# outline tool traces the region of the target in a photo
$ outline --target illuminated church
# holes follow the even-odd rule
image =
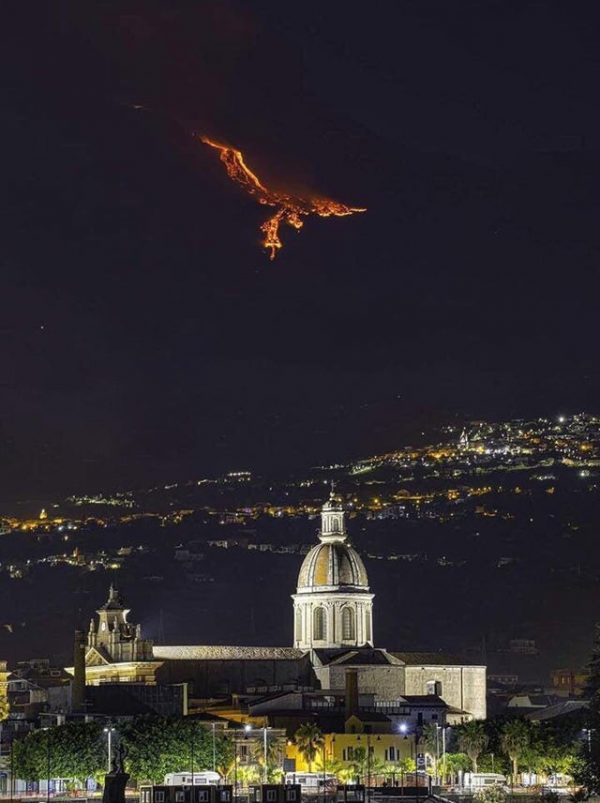
[[[344,690],[348,669],[356,672],[361,693],[372,695],[378,703],[392,703],[411,695],[435,695],[441,697],[456,721],[486,717],[486,668],[438,653],[414,653],[390,651],[374,646],[373,600],[364,563],[348,540],[342,499],[333,493],[322,508],[318,541],[306,555],[300,569],[296,591],[293,595],[293,647],[218,646],[164,646],[143,639],[140,626],[128,623],[128,612],[115,589],[111,588],[108,600],[97,612],[99,621],[90,623],[85,654],[86,684],[97,685],[108,682],[155,684],[186,684],[190,700],[205,700],[227,695],[298,689]]]

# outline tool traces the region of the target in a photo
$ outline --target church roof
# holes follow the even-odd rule
[[[155,659],[172,660],[299,660],[307,653],[300,649],[284,647],[221,646],[205,645],[175,646],[153,645],[153,655]]]
[[[481,662],[466,659],[462,656],[438,652],[402,652],[390,651],[390,655],[407,665],[414,666],[418,665],[425,666],[443,665],[446,666],[482,666]]]
[[[398,663],[385,650],[365,647],[351,649],[345,648],[319,649],[315,649],[314,652],[321,665],[346,665],[350,666],[369,665],[393,665]]]
[[[342,500],[333,490],[330,497],[323,506],[321,513],[321,527],[318,534],[319,542],[307,554],[300,569],[297,587],[298,593],[314,591],[369,591],[367,574],[363,563],[357,552],[347,541],[345,526],[345,515]]]
[[[368,577],[362,560],[354,548],[344,541],[322,542],[314,546],[306,556],[301,567],[298,579],[298,591],[309,588],[353,587],[368,591]]]

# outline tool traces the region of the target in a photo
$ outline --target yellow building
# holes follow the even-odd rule
[[[317,771],[323,770],[323,756],[325,759],[325,768],[334,762],[342,766],[350,767],[359,754],[365,755],[370,754],[373,764],[397,762],[414,757],[414,738],[392,733],[357,733],[328,733],[323,735],[324,741],[322,755],[317,755],[311,768],[293,740],[288,740],[286,751],[286,758],[295,760],[296,772]]]

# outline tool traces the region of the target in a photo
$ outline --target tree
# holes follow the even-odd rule
[[[323,749],[324,743],[324,738],[319,728],[313,723],[303,723],[297,730],[294,737],[298,750],[308,764],[310,773],[312,770],[312,765],[319,751]]]
[[[416,763],[414,759],[409,757],[405,757],[397,761],[391,762],[385,762],[383,770],[383,774],[387,779],[391,778],[395,781],[399,778],[401,782],[406,774],[415,772],[416,768]]]
[[[462,725],[458,737],[458,744],[461,751],[467,754],[471,761],[474,772],[477,772],[477,762],[479,757],[487,747],[489,741],[482,721],[473,720]]]
[[[31,731],[24,739],[14,742],[13,755],[15,771],[18,776],[26,780],[37,780],[48,776],[72,779],[82,785],[89,777],[102,777],[106,769],[107,754],[101,724],[75,722],[44,730]]]
[[[501,739],[501,743],[504,750],[511,759],[513,780],[517,778],[519,760],[525,755],[531,743],[531,735],[527,723],[523,720],[516,719],[506,722],[502,730]]]
[[[442,765],[442,772],[444,780],[450,780],[451,783],[458,783],[458,774],[462,771],[468,771],[471,767],[471,760],[466,753],[446,753]]]
[[[591,701],[600,696],[600,623],[596,623],[591,657],[588,666],[589,677],[586,684],[585,697]]]
[[[141,716],[122,727],[121,736],[126,752],[126,769],[139,782],[162,782],[167,773],[201,771],[213,769],[213,734],[194,720],[174,717]],[[229,767],[234,747],[227,738],[220,734],[215,734],[215,754],[217,768]]]
[[[339,780],[341,779],[346,768],[344,764],[338,759],[326,757],[321,754],[315,759],[315,768],[317,772],[333,774]]]

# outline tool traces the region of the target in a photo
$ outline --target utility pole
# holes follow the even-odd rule
[[[264,762],[263,781],[264,785],[268,783],[268,776],[267,757],[268,753],[267,738],[267,727],[263,725],[263,746]]]

